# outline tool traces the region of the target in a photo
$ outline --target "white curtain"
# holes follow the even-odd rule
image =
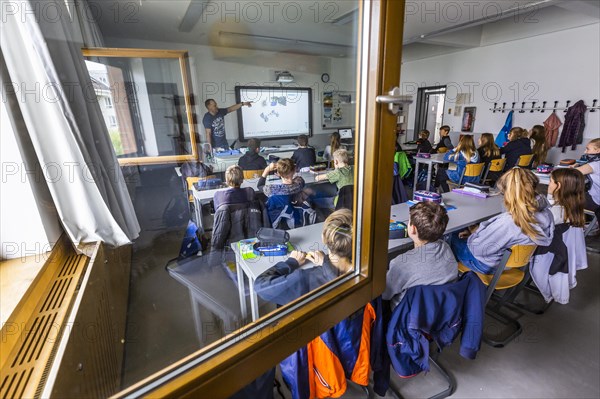
[[[17,104],[8,104],[10,112],[21,112],[54,202],[65,230],[75,245],[88,242],[100,241],[117,246],[129,243],[139,235],[140,227],[106,128],[81,52],[81,38],[74,38],[71,19],[64,2],[51,0],[39,1],[31,0],[16,2],[18,10],[5,13],[0,32],[1,49],[17,99]],[[49,5],[62,13],[59,20],[23,11],[48,9]],[[90,20],[81,18],[78,23]]]

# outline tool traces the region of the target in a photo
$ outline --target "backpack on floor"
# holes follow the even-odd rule
[[[195,223],[190,220],[187,227],[182,243],[179,255],[180,260],[181,259],[196,255],[202,250],[202,246],[198,234],[199,229]]]

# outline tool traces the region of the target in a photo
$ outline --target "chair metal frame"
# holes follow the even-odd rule
[[[593,212],[589,210],[584,210],[585,214],[589,216],[592,216],[592,219],[588,225],[584,230],[584,237],[587,237],[594,229],[594,228],[598,223],[598,219],[594,212]],[[600,253],[598,249],[587,246],[586,248],[587,252]]]
[[[443,399],[452,395],[456,391],[457,385],[456,379],[454,377],[439,361],[439,356],[440,352],[438,350],[430,351],[429,360],[430,365],[433,365],[434,367],[448,383],[448,387],[440,392],[433,395],[427,399]],[[402,399],[402,395],[400,393],[400,389],[394,381],[390,378],[390,390],[395,398]],[[432,357],[431,353],[436,353]]]
[[[487,283],[482,274],[476,273],[487,287],[485,303],[489,305],[490,300],[496,291],[504,291],[503,295],[498,295],[494,306],[486,306],[486,314],[505,325],[506,326],[512,326],[514,331],[502,340],[495,340],[486,335],[484,330],[483,342],[495,347],[502,347],[519,336],[522,332],[522,327],[519,321],[503,313],[501,308],[513,301],[516,296],[523,288],[527,282],[528,266],[537,246],[533,245],[515,245],[504,252],[500,261],[490,281]],[[525,269],[519,271],[524,274],[518,284],[503,289],[498,289],[497,286],[506,270],[508,269],[514,270]],[[521,248],[526,251],[526,259],[513,259],[513,255],[518,257],[517,251]]]
[[[501,172],[503,171],[506,164],[506,158],[498,158],[500,159],[495,159],[490,161],[489,165],[487,167],[484,175],[481,181],[484,185],[486,182],[490,171],[491,172]]]

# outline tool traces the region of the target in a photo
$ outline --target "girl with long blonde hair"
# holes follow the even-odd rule
[[[493,134],[489,133],[483,133],[479,139],[479,146],[477,150],[479,155],[480,161],[488,164],[492,160],[501,158],[500,149],[495,143]]]
[[[456,183],[459,183],[467,164],[479,162],[479,155],[476,149],[472,135],[461,135],[457,146],[445,154],[444,159],[450,162],[456,163],[457,167],[455,170],[448,170],[444,168],[438,168],[435,185],[440,187],[443,192],[450,191],[447,182],[448,179]],[[470,182],[475,182],[479,180],[478,176],[469,177],[465,176],[462,181],[463,183]]]
[[[554,218],[549,208],[549,204],[545,197],[535,192],[539,180],[531,171],[520,168],[513,168],[505,173],[498,182],[497,186],[504,195],[504,206],[507,211],[477,226],[472,226],[467,230],[451,235],[451,246],[457,259],[470,269],[485,274],[493,274],[505,251],[516,245],[530,245],[549,246],[552,240],[554,228]]]

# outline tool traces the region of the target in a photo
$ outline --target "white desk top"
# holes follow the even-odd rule
[[[323,244],[321,238],[323,223],[318,223],[311,225],[287,231],[290,236],[290,242],[296,250],[307,252],[319,250],[326,252]],[[284,261],[288,258],[288,254],[284,256],[263,256],[253,259],[243,259],[239,256],[237,256],[242,267],[252,284],[258,276],[279,262]],[[237,243],[232,243],[231,247],[236,254],[239,255],[239,249]],[[314,267],[313,263],[307,260],[302,268]]]
[[[430,158],[428,158],[414,157],[415,161],[415,162],[422,163],[430,164],[430,165],[434,163],[448,163],[449,161],[444,160],[445,153],[441,153],[439,154],[432,154]]]
[[[545,185],[549,185],[550,181],[550,174],[539,173],[535,171],[532,172],[538,177],[539,181],[539,183]]]
[[[195,187],[192,191],[195,198],[199,200],[208,200],[213,198],[215,193],[218,191],[229,189],[226,187],[224,188],[213,189],[207,190],[196,190]],[[312,184],[324,183],[328,181],[326,179],[317,183],[316,178],[317,174],[310,172],[301,172],[296,174],[296,176],[301,176],[304,180],[307,185]],[[241,186],[242,188],[249,187],[258,192],[257,185],[259,178],[254,178],[250,179],[245,179]],[[281,181],[280,178],[269,176],[271,177],[267,178],[266,185],[277,183]],[[326,173],[325,171],[320,173]]]
[[[503,212],[503,197],[500,195],[489,197],[485,199],[451,192],[443,194],[443,200],[445,204],[454,206],[456,209],[448,211],[449,220],[445,234],[461,230],[469,226],[490,218]],[[409,217],[409,206],[407,203],[392,205],[390,219],[396,221],[407,222]],[[396,252],[407,248],[413,243],[410,238],[390,240],[388,246],[388,252]]]

